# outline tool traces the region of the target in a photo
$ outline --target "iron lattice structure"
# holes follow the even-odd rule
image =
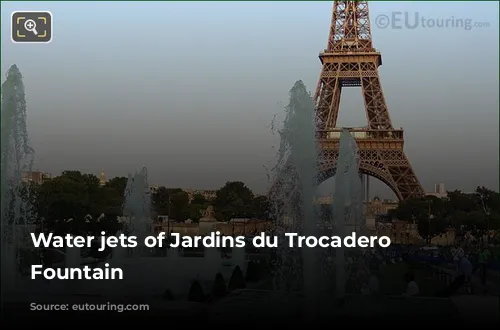
[[[373,48],[370,26],[369,11],[367,1],[335,1],[327,47],[319,56],[323,66],[315,94],[316,106],[317,134],[320,150],[319,160],[320,182],[335,174],[338,155],[340,130],[337,124],[342,87],[361,87],[364,100],[367,120],[368,124],[366,128],[351,130],[359,149],[361,172],[379,179],[391,188],[401,201],[414,196],[424,195],[424,191],[417,178],[403,149],[404,141],[402,129],[394,129],[383,93],[377,68],[382,64],[381,54]]]
[[[394,129],[383,93],[377,68],[382,64],[381,54],[373,47],[370,27],[369,12],[367,1],[334,1],[333,12],[327,47],[319,56],[322,65],[322,69],[314,97],[316,109],[317,139],[319,148],[318,163],[319,176],[318,181],[322,182],[335,174],[340,145],[339,142],[342,129],[337,126],[341,93],[344,87],[361,87],[364,100],[368,126],[361,128],[349,128],[357,143],[360,160],[360,172],[377,178],[391,188],[400,200],[423,195],[424,191],[415,174],[403,149],[404,144],[403,129]]]

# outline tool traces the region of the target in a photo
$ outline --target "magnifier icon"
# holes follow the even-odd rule
[[[32,19],[27,19],[24,24],[24,28],[28,31],[33,33],[34,35],[38,35],[38,33],[36,29],[36,22]]]

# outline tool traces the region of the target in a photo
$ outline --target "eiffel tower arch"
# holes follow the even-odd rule
[[[349,128],[358,146],[360,161],[360,172],[378,179],[387,185],[401,201],[409,198],[424,195],[424,191],[403,149],[404,143],[403,128],[394,129],[379,78],[378,68],[382,63],[382,57],[372,44],[368,5],[367,1],[334,1],[333,11],[327,47],[319,56],[322,68],[315,94],[316,138],[319,146],[318,165],[319,171],[318,184],[335,175],[340,143],[340,135],[343,129],[337,125],[342,88],[360,87],[363,95],[367,122],[367,126],[356,128]],[[280,185],[279,178],[271,188],[271,192]]]

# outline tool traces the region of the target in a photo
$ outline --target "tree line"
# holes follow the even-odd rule
[[[128,179],[124,177],[114,177],[102,186],[97,176],[80,172],[81,171],[63,171],[61,175],[45,180],[39,184],[31,183],[24,187],[23,195],[31,208],[32,222],[43,225],[46,230],[53,230],[59,232],[69,232],[86,230],[92,232],[104,230],[110,232],[115,232],[122,227],[118,220],[122,215],[122,211],[125,200],[125,191]],[[206,208],[210,205],[214,206],[215,212],[215,218],[219,221],[227,221],[233,218],[257,218],[267,220],[269,216],[269,203],[267,197],[255,195],[243,182],[228,182],[216,191],[216,200],[207,200],[202,194],[194,194],[191,198],[187,192],[179,188],[169,188],[162,186],[150,192],[152,219],[158,219],[158,216],[166,216],[173,221],[182,222],[188,219],[197,222]]]
[[[409,223],[416,224],[421,237],[430,241],[431,238],[441,235],[450,228],[454,228],[458,236],[465,236],[468,232],[474,236],[479,237],[487,233],[491,234],[500,230],[500,193],[480,186],[473,193],[467,193],[457,190],[447,192],[447,196],[443,198],[439,198],[435,196],[428,196],[408,199],[399,203],[397,207],[389,212],[387,217],[389,221],[398,219]]]
[[[92,232],[103,230],[113,232],[122,227],[117,220],[122,214],[127,177],[116,177],[101,185],[98,177],[92,174],[86,174],[79,171],[64,171],[61,175],[44,181],[40,184],[29,184],[29,203],[32,208],[33,222],[42,223],[49,230],[68,232],[85,229]],[[454,228],[460,236],[468,232],[477,235],[500,229],[500,193],[479,186],[473,193],[465,193],[457,190],[448,192],[447,197],[441,198],[430,196],[409,199],[400,203],[386,215],[381,216],[379,220],[384,221],[400,220],[417,225],[420,236],[429,239],[444,233],[449,227]],[[272,220],[273,216],[270,212],[271,205],[267,197],[255,195],[243,182],[234,181],[227,183],[216,191],[215,200],[207,200],[202,194],[194,194],[191,198],[187,192],[179,188],[159,187],[151,192],[151,207],[153,220],[160,216],[166,216],[173,221],[182,222],[188,219],[197,222],[206,208],[211,204],[214,208],[217,221],[228,221],[232,218],[253,218]],[[332,218],[331,206],[323,205],[318,209],[322,218]]]

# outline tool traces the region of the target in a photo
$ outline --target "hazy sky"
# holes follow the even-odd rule
[[[265,192],[268,185],[265,167],[273,164],[276,142],[269,127],[274,114],[283,112],[280,102],[287,104],[287,92],[299,78],[314,92],[320,70],[319,51],[325,49],[331,17],[332,2],[293,2],[9,2],[1,4],[2,44],[1,64],[3,73],[13,64],[17,64],[24,76],[28,106],[28,128],[36,153],[36,168],[56,175],[67,168],[98,174],[103,167],[108,177],[124,175],[144,165],[149,169],[150,183],[174,187],[216,189],[228,180],[242,180],[257,192]],[[431,191],[434,183],[443,182],[447,189],[471,190],[479,184],[497,189],[499,168],[499,103],[498,2],[474,2],[473,6],[468,2],[426,3],[400,2],[372,2],[370,8],[374,46],[383,54],[383,65],[380,69],[381,81],[394,125],[405,129],[406,152],[424,188]],[[10,39],[10,14],[16,10],[50,10],[54,16],[54,38],[50,44],[13,44]],[[378,15],[409,12],[412,21],[416,12],[427,22],[436,19],[468,19],[489,24],[489,27],[467,29],[454,27],[380,28],[376,23]],[[340,126],[365,126],[366,122],[361,89],[343,90],[339,120]]]

